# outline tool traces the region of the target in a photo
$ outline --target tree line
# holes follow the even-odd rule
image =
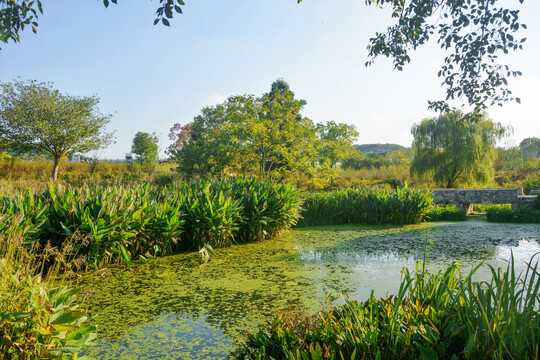
[[[533,137],[524,139],[518,148],[496,149],[497,142],[511,133],[512,129],[490,119],[486,112],[467,114],[451,110],[412,126],[413,139],[412,149],[374,144],[363,148],[377,151],[364,155],[352,146],[359,134],[354,126],[333,121],[318,124],[301,114],[307,101],[297,98],[285,80],[279,79],[272,83],[270,91],[261,95],[236,95],[215,106],[207,106],[190,122],[172,126],[169,136],[172,142],[166,151],[177,165],[176,170],[186,179],[208,177],[251,176],[296,182],[300,179],[307,181],[319,178],[334,179],[337,169],[378,169],[394,165],[410,167],[411,177],[433,183],[439,187],[452,187],[473,184],[492,184],[495,180],[502,184],[522,181],[531,176],[537,176],[540,165],[540,139]],[[51,177],[57,179],[60,158],[76,152],[84,153],[108,146],[114,140],[114,132],[105,132],[105,126],[110,122],[111,116],[101,114],[98,108],[99,100],[96,96],[78,97],[60,93],[49,83],[18,80],[10,83],[0,83],[0,151],[30,155],[48,155],[53,162]],[[156,134],[138,131],[134,138],[131,149],[141,167],[146,166],[151,171],[158,158],[158,138]],[[386,154],[381,154],[381,149],[393,150]]]

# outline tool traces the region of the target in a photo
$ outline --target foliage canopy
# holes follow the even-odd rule
[[[183,126],[177,124],[171,130],[170,138],[175,141],[168,151],[179,164],[179,171],[185,176],[189,177],[206,174],[221,176],[225,174],[252,174],[262,178],[281,178],[290,177],[301,173],[308,174],[312,172],[317,158],[319,144],[315,132],[315,126],[311,120],[302,116],[300,112],[306,102],[295,98],[287,83],[280,79],[272,84],[270,92],[258,97],[252,95],[232,96],[222,104],[216,106],[203,108],[200,115],[196,116],[193,122]]]
[[[502,1],[498,0],[466,1],[435,0],[366,0],[366,4],[372,4],[378,6],[389,5],[392,9],[392,17],[397,20],[395,25],[388,27],[386,33],[377,33],[370,41],[368,48],[370,59],[365,65],[371,65],[375,58],[381,55],[392,58],[395,69],[402,70],[403,66],[410,61],[409,52],[426,43],[436,33],[440,47],[447,52],[443,66],[437,75],[443,79],[442,86],[446,88],[446,100],[430,101],[428,106],[442,113],[453,109],[448,101],[459,101],[475,112],[485,109],[489,106],[513,100],[520,102],[519,98],[514,97],[508,87],[508,78],[519,76],[521,72],[512,70],[506,65],[498,63],[498,55],[521,49],[525,39],[518,35],[519,29],[525,29],[526,25],[519,23],[519,10],[511,9],[499,5]],[[518,0],[520,4],[524,1]]]
[[[320,159],[319,162],[327,162],[331,168],[337,165],[337,162],[345,157],[351,149],[351,145],[357,138],[359,134],[355,127],[355,126],[342,123],[337,123],[334,121],[328,121],[326,124],[320,123],[316,125],[316,131],[321,141]]]
[[[484,109],[488,106],[512,100],[521,101],[514,97],[508,87],[509,78],[521,75],[519,71],[511,70],[508,66],[498,62],[499,55],[522,49],[522,45],[525,39],[519,35],[519,30],[527,27],[519,22],[519,10],[509,8],[500,0],[466,0],[462,1],[444,0],[365,0],[366,4],[380,7],[390,6],[395,24],[387,28],[386,32],[377,32],[368,45],[369,59],[365,65],[371,65],[377,57],[381,55],[392,58],[395,69],[402,70],[404,65],[410,61],[409,52],[428,42],[431,37],[437,36],[440,47],[448,53],[444,60],[444,64],[438,74],[443,80],[442,84],[446,89],[446,100],[429,101],[429,107],[442,112],[449,111],[454,107],[448,101],[458,101],[476,111]],[[38,15],[43,13],[41,0],[30,1],[24,0],[0,0],[0,42],[19,41],[19,32],[29,25],[36,33]],[[159,0],[154,24],[162,23],[168,27],[175,13],[182,13],[183,0]],[[116,4],[118,0],[103,0],[103,4],[108,7],[110,3]],[[518,0],[521,5],[524,0]]]

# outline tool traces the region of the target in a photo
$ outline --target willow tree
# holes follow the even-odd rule
[[[15,153],[39,154],[50,155],[53,161],[52,179],[57,180],[59,162],[62,157],[77,152],[85,153],[108,146],[113,138],[113,134],[104,132],[105,126],[109,123],[111,115],[101,115],[97,108],[99,100],[96,96],[86,97],[77,97],[63,94],[52,88],[52,84],[33,81],[16,81],[11,83],[0,83],[0,146]]]
[[[411,168],[411,175],[431,176],[438,186],[449,188],[453,187],[458,183],[478,182],[483,183],[493,180],[494,172],[494,163],[497,153],[495,148],[496,142],[508,134],[511,129],[489,119],[485,113],[477,117],[463,116],[460,111],[445,113],[437,118],[426,119],[412,127],[414,157]]]

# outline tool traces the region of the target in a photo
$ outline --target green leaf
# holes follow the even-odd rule
[[[17,321],[27,317],[31,314],[30,313],[24,312],[3,312],[5,313],[0,313],[0,318],[3,320],[13,321]]]
[[[420,350],[422,357],[422,359],[431,360],[438,360],[438,357],[436,353],[433,349],[425,347],[416,342],[414,342],[415,346]]]
[[[120,251],[120,255],[123,260],[130,266],[132,266],[131,259],[126,248],[123,245],[119,244],[118,247]]]
[[[51,325],[64,324],[69,324],[79,319],[83,316],[85,315],[85,313],[81,311],[67,311],[59,315],[53,322],[52,320]]]

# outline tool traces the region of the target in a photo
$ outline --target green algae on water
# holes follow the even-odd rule
[[[95,316],[99,327],[97,346],[85,350],[85,354],[101,359],[113,358],[128,359],[198,359],[225,358],[244,337],[244,330],[254,330],[273,316],[279,310],[290,307],[312,313],[318,311],[330,292],[342,292],[360,300],[367,298],[373,289],[378,297],[396,291],[399,286],[400,273],[403,266],[414,267],[415,262],[426,257],[427,266],[437,270],[459,259],[463,269],[483,261],[495,264],[502,264],[500,257],[509,258],[511,250],[518,259],[526,259],[539,250],[540,225],[502,225],[476,221],[461,223],[434,223],[394,227],[350,226],[299,228],[271,240],[217,250],[206,264],[198,253],[178,254],[135,266],[132,271],[114,267],[88,274],[80,285],[85,290],[91,290],[94,294],[83,305]]]

